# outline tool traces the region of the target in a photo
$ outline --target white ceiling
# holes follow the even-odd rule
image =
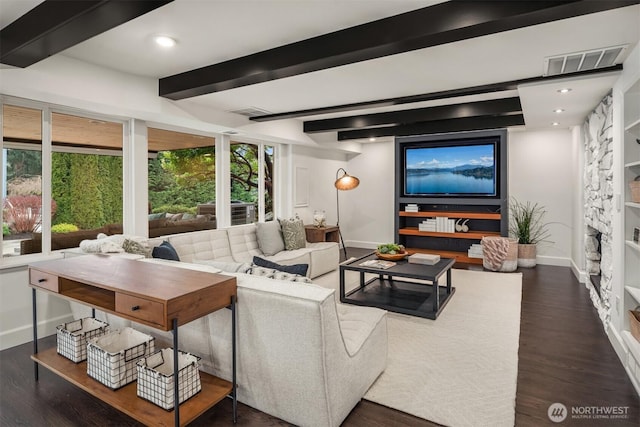
[[[618,45],[628,45],[622,60],[640,40],[640,4],[627,7],[390,56],[201,96],[187,100],[225,111],[255,107],[274,113],[440,91],[541,76],[545,57]],[[397,0],[176,0],[169,4],[88,40],[61,53],[80,60],[134,74],[158,78],[239,57],[296,41],[434,4],[441,1]],[[547,83],[530,85],[519,89],[528,128],[550,127],[553,120],[565,127],[580,124],[615,81],[615,76],[608,75],[563,82],[564,86],[574,86],[569,94],[559,97],[554,86]],[[5,26],[40,1],[34,0],[0,0],[1,24]],[[488,98],[493,96],[443,100],[368,111],[372,112],[419,107]],[[164,33],[177,39],[177,46],[169,50],[153,46],[151,36]],[[556,108],[566,109],[559,117],[551,112]],[[354,115],[363,111],[351,111],[340,115]]]

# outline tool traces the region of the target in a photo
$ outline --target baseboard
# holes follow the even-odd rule
[[[33,341],[33,329],[31,324],[28,324],[0,333],[0,350],[4,350],[22,344]],[[70,312],[69,314],[38,322],[38,337],[45,337],[56,333],[56,326],[73,320],[73,316]]]
[[[376,242],[373,242],[359,241],[350,240],[345,242],[345,246],[350,247],[368,249],[377,249],[377,248],[380,243]]]
[[[558,266],[569,267],[571,266],[571,259],[569,258],[558,257],[544,256],[537,256],[537,264],[544,265]]]
[[[622,338],[611,322],[609,322],[607,329],[607,335],[611,344],[623,365],[626,365],[627,361],[627,350]]]
[[[588,276],[585,271],[581,270],[575,263],[572,259],[571,261],[571,269],[575,276],[577,280],[581,283],[587,283],[588,277]]]

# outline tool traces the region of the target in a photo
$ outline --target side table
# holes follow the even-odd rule
[[[320,242],[334,242],[339,243],[340,239],[338,226],[333,226],[317,227],[313,225],[305,225],[306,240],[311,243]]]

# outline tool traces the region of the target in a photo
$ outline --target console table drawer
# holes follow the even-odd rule
[[[58,276],[54,275],[37,270],[33,269],[29,269],[30,280],[30,284],[53,292],[59,292]]]
[[[118,293],[115,299],[115,306],[116,312],[124,314],[128,316],[133,317],[160,325],[164,325],[164,308],[163,304],[142,298]]]

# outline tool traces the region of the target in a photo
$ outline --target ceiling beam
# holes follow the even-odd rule
[[[357,139],[377,138],[391,136],[403,136],[466,131],[505,128],[505,127],[523,125],[525,124],[524,118],[522,114],[515,115],[473,117],[426,122],[414,123],[413,124],[355,130],[343,131],[338,132],[338,141]]]
[[[638,0],[565,0],[541,1],[451,1],[374,21],[234,59],[162,78],[159,82],[159,95],[174,100],[183,99],[244,86],[415,50],[568,18],[636,4]]]
[[[117,26],[173,1],[174,0],[138,0],[134,1],[102,0],[46,0],[4,28],[0,32],[0,63],[20,67],[26,67]]]
[[[395,125],[469,117],[522,114],[522,109],[519,97],[506,98],[432,107],[354,116],[311,121],[304,122],[303,128],[305,133],[313,133],[359,129],[383,125]]]
[[[371,108],[376,108],[413,103],[468,96],[512,90],[516,90],[519,85],[523,84],[580,77],[587,75],[619,71],[623,69],[623,64],[617,64],[612,66],[589,70],[550,76],[540,76],[516,80],[456,89],[422,94],[353,103],[324,107],[263,115],[250,117],[250,120],[260,122],[327,114]]]

